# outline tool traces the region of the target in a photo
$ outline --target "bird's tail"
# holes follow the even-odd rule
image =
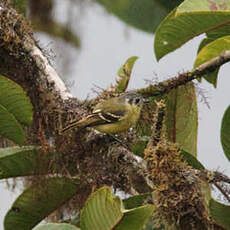
[[[93,126],[97,123],[95,123],[97,119],[96,116],[92,115],[91,115],[87,116],[87,117],[77,121],[76,120],[71,122],[65,127],[60,131],[60,134],[62,134],[69,130],[74,129],[76,129],[78,131],[84,128]]]

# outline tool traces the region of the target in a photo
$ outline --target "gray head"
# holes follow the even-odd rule
[[[143,98],[140,94],[134,93],[127,93],[121,96],[120,97],[121,100],[125,100],[128,103],[132,105],[136,105],[142,107],[142,106],[144,102]]]

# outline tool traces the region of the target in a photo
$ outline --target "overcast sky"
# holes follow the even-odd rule
[[[95,5],[90,7],[82,14],[80,23],[76,20],[76,28],[80,29],[82,41],[82,47],[80,52],[68,45],[65,45],[62,41],[54,42],[54,39],[42,34],[39,35],[42,46],[52,50],[56,55],[55,59],[57,70],[71,87],[71,92],[77,97],[84,99],[88,95],[93,96],[92,88],[96,85],[100,87],[105,88],[114,82],[117,71],[129,56],[139,56],[134,68],[132,78],[130,84],[130,89],[145,87],[144,79],[151,79],[156,78],[160,81],[176,75],[179,72],[191,69],[196,55],[197,46],[202,37],[197,38],[185,45],[180,49],[166,56],[158,64],[154,56],[153,46],[154,36],[126,26],[114,16],[106,14],[100,6]],[[230,71],[230,65],[226,64],[221,69],[219,76],[217,89],[204,82],[200,86],[208,99],[210,109],[203,103],[199,103],[198,159],[209,169],[213,170],[217,169],[229,175],[230,171],[229,163],[224,155],[220,142],[220,132],[221,120],[224,112],[229,105],[230,93],[229,89],[230,81],[229,73]],[[1,181],[0,186],[1,192],[0,223],[0,230],[4,216],[19,193],[12,193],[4,189],[4,185]],[[58,6],[55,14],[63,16],[58,20],[65,22],[67,14],[67,1],[58,0]],[[68,54],[68,58],[63,60],[64,54]],[[64,72],[62,69],[63,65],[66,67]],[[198,102],[201,98],[202,97],[198,97]]]

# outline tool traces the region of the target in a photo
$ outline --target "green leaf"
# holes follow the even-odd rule
[[[225,205],[218,202],[212,199],[211,199],[209,204],[210,212],[211,217],[213,218],[215,222],[221,226],[226,229],[230,229],[230,206]]]
[[[222,37],[216,40],[211,42],[204,47],[199,53],[195,61],[194,66],[195,67],[196,67],[210,60],[215,57],[220,55],[223,52],[230,49],[230,36],[224,36],[226,37]],[[215,71],[211,77],[212,77],[210,81],[209,78],[210,77],[206,75],[205,78],[207,80],[212,83],[213,83],[214,87],[216,87],[216,82],[218,71]]]
[[[102,187],[92,194],[91,195],[84,206],[83,210],[82,210],[80,222],[80,226],[82,230],[110,230],[114,228],[120,221],[123,215],[121,208],[121,201],[118,197],[114,197],[112,194],[111,189],[107,187]]]
[[[85,205],[82,211],[80,221],[82,230],[92,230],[90,229],[99,230],[113,230],[111,229],[122,230],[128,229],[137,230],[141,230],[147,221],[150,216],[152,216],[154,209],[154,205],[147,205],[136,208],[129,210],[124,210],[122,207],[122,203],[119,197],[114,197],[112,193],[110,188],[106,187],[102,187],[91,195]]]
[[[203,77],[206,81],[212,84],[213,84],[213,85],[216,89],[217,82],[217,78],[219,70],[219,69],[218,67],[215,71],[204,76]],[[207,37],[209,38],[204,38],[201,42],[198,48],[197,55],[201,50],[202,49],[211,42],[215,40],[216,39],[211,38]],[[200,77],[196,79],[199,80],[197,81],[201,82],[202,78]]]
[[[19,85],[12,81],[0,75],[0,105],[1,105],[10,113],[15,117],[17,121],[26,125],[30,125],[33,116],[32,107],[31,103],[29,98],[24,91]]]
[[[221,129],[221,141],[222,145],[225,155],[228,159],[230,162],[230,105],[225,112],[222,120]]]
[[[0,75],[0,135],[9,139],[13,141],[17,144],[23,144],[25,138],[23,130],[19,123],[22,123],[28,125],[32,122],[32,106],[29,99],[23,90],[19,85],[12,81]]]
[[[144,193],[146,194],[135,195],[128,198],[122,200],[124,205],[125,209],[130,209],[138,207],[144,204],[148,199],[152,199],[152,194],[148,193]]]
[[[215,12],[222,12],[230,9],[230,2],[227,1],[223,2],[222,2],[218,0],[207,1],[203,0],[185,0],[178,8],[178,13],[191,12],[204,12],[209,13],[210,11]]]
[[[0,148],[0,179],[11,178],[9,177],[27,176],[37,174],[42,174],[48,171],[49,164],[49,160],[47,156],[47,155],[43,157],[39,153],[39,148],[38,148],[34,146],[26,146],[24,147],[16,147]]]
[[[196,157],[195,157],[191,154],[182,150],[181,150],[180,154],[182,159],[188,163],[188,165],[192,166],[194,169],[198,169],[201,170],[206,168],[198,161]]]
[[[73,225],[62,223],[58,224],[60,223],[50,223],[40,226],[37,227],[32,230],[79,230],[81,229]]]
[[[202,49],[211,42],[215,40],[211,38],[204,38],[200,43],[198,48],[197,55],[201,50]]]
[[[167,137],[169,141],[179,144],[180,148],[187,152],[191,153],[194,156],[196,156],[197,150],[197,122],[198,118],[197,109],[196,95],[193,83],[190,83],[185,86],[181,86],[176,89],[172,90],[166,97],[166,113],[165,122],[167,129]]]
[[[211,73],[209,73],[203,76],[204,79],[215,87],[214,88],[218,87],[217,86],[217,81],[219,70],[221,68],[217,68],[216,70]]]
[[[220,27],[218,27],[214,30],[208,31],[206,34],[207,37],[214,40],[219,38],[222,37],[230,35],[230,24],[228,23],[224,25],[223,25]]]
[[[103,5],[107,10],[115,15],[123,21],[132,26],[147,32],[154,33],[156,28],[162,20],[170,11],[172,9],[179,4],[181,0],[166,1],[166,0],[120,0],[113,1],[109,0],[97,0],[97,2]]]
[[[172,11],[162,22],[159,26],[156,32],[154,46],[157,59],[158,60],[167,54],[182,46],[185,43],[195,37],[203,33],[208,32],[214,31],[220,28],[229,24],[230,12],[229,2],[224,2],[222,3],[218,0],[207,1],[205,0],[185,0],[180,6]]]
[[[75,195],[79,187],[78,181],[67,178],[54,177],[44,180],[39,183],[33,185],[24,191],[16,200],[13,204],[11,208],[8,212],[5,218],[4,223],[5,230],[11,230],[16,228],[18,230],[30,230],[41,221],[68,200]]]
[[[4,107],[0,104],[0,136],[5,137],[15,142],[15,143],[20,145],[24,143],[25,137],[24,132],[21,126],[12,114]]]
[[[137,208],[126,211],[123,213],[125,214],[118,226],[114,229],[119,230],[125,230],[130,229],[135,230],[139,230],[143,229],[149,218],[153,215],[154,209],[155,209],[153,205],[146,205]]]
[[[125,92],[126,88],[127,89],[131,74],[135,61],[139,58],[137,56],[133,56],[132,58],[131,56],[119,70],[117,74],[119,77],[120,78],[116,79],[117,84],[116,87],[116,92],[119,93]]]

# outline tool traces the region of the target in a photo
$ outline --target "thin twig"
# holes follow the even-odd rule
[[[224,189],[216,182],[213,183],[216,187],[223,195],[228,201],[230,204],[230,198]]]
[[[217,182],[224,182],[230,184],[230,178],[225,175],[221,173],[216,171],[213,176],[214,176],[214,181]]]

